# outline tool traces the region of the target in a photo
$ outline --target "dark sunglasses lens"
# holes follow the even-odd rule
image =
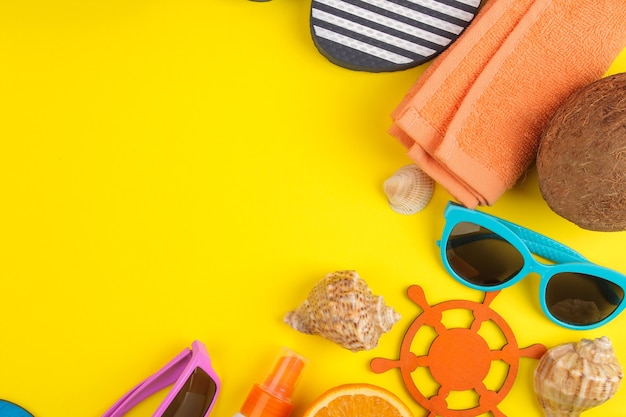
[[[522,269],[524,262],[523,256],[513,245],[497,234],[488,229],[472,223],[462,222],[454,227],[446,244],[446,257],[451,268],[459,277],[473,284],[486,287],[496,286],[510,280]]]
[[[33,415],[28,412],[21,407],[13,403],[4,400],[0,400],[0,417],[33,417]]]
[[[196,368],[174,399],[162,415],[164,417],[204,417],[207,413],[215,397],[217,390],[217,386],[215,382],[205,371],[200,368]]]
[[[546,303],[549,310],[558,320],[574,325],[587,325],[597,323],[612,314],[624,298],[624,289],[614,283],[595,276],[579,273],[559,273],[550,278],[546,290]]]

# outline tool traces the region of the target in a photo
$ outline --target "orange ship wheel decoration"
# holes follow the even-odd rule
[[[424,408],[430,411],[429,417],[441,416],[446,417],[473,417],[489,412],[495,417],[506,417],[497,407],[511,389],[518,373],[520,357],[539,358],[546,352],[546,347],[538,343],[520,350],[511,328],[501,316],[488,306],[500,292],[487,292],[482,303],[465,300],[451,300],[430,306],[421,287],[414,285],[408,289],[408,297],[422,308],[423,312],[411,324],[402,342],[398,361],[375,357],[369,365],[375,373],[382,373],[394,368],[399,368],[405,385],[413,398]],[[458,327],[448,328],[442,323],[442,318],[451,311],[460,309],[469,310],[472,318],[469,328]],[[493,323],[504,339],[499,349],[493,349],[478,332],[490,322]],[[412,375],[419,370],[428,370],[435,386],[433,395],[427,396],[416,385]],[[430,328],[436,333],[425,355],[419,355],[413,352],[416,347],[415,338],[424,339],[418,332]],[[504,363],[506,376],[496,388],[490,388],[485,380],[490,377],[493,361]],[[450,408],[448,402],[458,391],[472,400],[469,408]]]

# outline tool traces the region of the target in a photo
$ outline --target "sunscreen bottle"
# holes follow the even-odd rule
[[[271,372],[266,378],[262,384],[255,384],[252,388],[239,412],[233,417],[288,417],[291,412],[293,407],[291,399],[297,380],[307,360],[296,353],[284,347],[283,346]]]

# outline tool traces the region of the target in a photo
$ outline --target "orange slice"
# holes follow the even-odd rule
[[[308,408],[305,412],[302,417],[350,417],[354,416],[363,417],[415,417],[407,405],[394,394],[387,390],[378,386],[362,383],[355,384],[347,384],[334,387],[320,395]]]

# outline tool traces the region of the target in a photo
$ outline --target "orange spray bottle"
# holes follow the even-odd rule
[[[304,366],[308,361],[303,357],[287,348],[283,347],[273,368],[262,384],[255,384],[252,388],[239,412],[233,417],[288,417],[293,408],[291,398],[298,378]]]

